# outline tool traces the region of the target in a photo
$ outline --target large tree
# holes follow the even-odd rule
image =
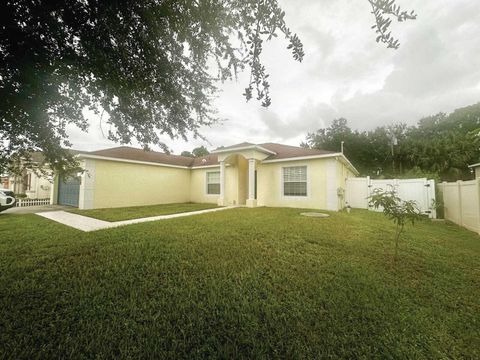
[[[206,147],[204,146],[194,148],[191,152],[189,151],[183,151],[181,152],[181,156],[190,157],[202,157],[207,155],[210,153]]]
[[[416,127],[410,129],[407,140],[403,144],[403,152],[406,156],[404,161],[410,167],[415,166],[428,171],[438,173],[442,179],[447,180],[468,179],[471,175],[468,165],[480,161],[480,103],[473,105],[458,109],[449,114],[441,113],[421,119]]]
[[[417,126],[408,127],[404,124],[399,124],[386,127],[378,127],[373,130],[361,132],[350,128],[346,119],[342,118],[333,120],[330,126],[308,134],[304,146],[335,151],[340,151],[342,140],[344,144],[344,152],[363,175],[390,177],[411,177],[426,176],[449,181],[461,179],[468,179],[472,176],[467,165],[480,162],[480,103],[455,110],[449,114],[440,113],[419,120]]]
[[[279,35],[285,37],[295,60],[301,61],[304,55],[301,41],[285,24],[285,14],[275,0],[114,0],[3,0],[0,5],[0,155],[0,173],[6,168],[9,159],[28,156],[29,151],[42,150],[46,160],[54,168],[61,169],[73,164],[71,154],[62,148],[69,147],[66,125],[73,124],[86,132],[88,126],[84,111],[88,109],[97,112],[106,123],[108,138],[121,143],[129,143],[134,139],[146,147],[152,144],[160,144],[159,135],[166,134],[173,138],[199,135],[198,128],[216,121],[211,102],[218,82],[234,77],[238,71],[248,68],[251,75],[244,94],[247,100],[254,97],[267,107],[270,103],[268,76],[261,60],[263,42]],[[393,0],[366,0],[375,18],[374,28],[377,33],[377,40],[392,48],[398,48],[398,41],[391,36],[388,30],[392,17],[400,21],[416,17],[413,13],[400,10]]]

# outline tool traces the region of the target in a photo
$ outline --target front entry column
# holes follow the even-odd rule
[[[248,198],[245,204],[249,207],[256,207],[257,203],[257,201],[255,198],[255,159],[249,159],[248,174]]]
[[[225,161],[220,161],[220,195],[217,203],[218,203],[219,206],[224,206],[225,204]]]

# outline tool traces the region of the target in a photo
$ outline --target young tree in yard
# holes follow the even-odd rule
[[[394,189],[387,190],[379,189],[374,189],[373,193],[370,197],[369,201],[369,205],[375,208],[375,209],[382,208],[384,214],[396,224],[396,230],[394,238],[395,245],[394,262],[396,262],[398,255],[398,250],[401,234],[403,233],[405,225],[408,223],[414,225],[415,221],[424,218],[417,206],[415,201],[402,201],[397,195]]]
[[[186,139],[188,135],[199,136],[199,127],[210,125],[217,120],[211,104],[218,82],[233,78],[240,71],[248,69],[251,75],[244,94],[247,101],[254,97],[264,106],[270,106],[268,74],[261,58],[264,42],[280,35],[285,37],[294,59],[301,62],[305,54],[301,41],[287,26],[284,13],[276,0],[142,0],[138,1],[70,0],[3,0],[0,5],[0,172],[4,172],[13,154],[25,157],[32,151],[41,151],[52,168],[60,170],[75,164],[73,157],[64,147],[70,147],[66,127],[71,124],[87,132],[88,124],[84,113],[85,109],[106,114],[107,135],[113,142],[128,143],[135,139],[146,148],[153,143],[167,148],[160,140],[161,135]],[[416,18],[414,13],[400,10],[393,0],[365,0],[375,18],[376,40],[391,48],[398,48],[399,44],[388,31],[392,18],[401,21]]]

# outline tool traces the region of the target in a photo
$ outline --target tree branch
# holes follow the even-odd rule
[[[392,36],[389,30],[392,20],[390,17],[394,17],[399,23],[408,20],[415,20],[417,16],[413,10],[409,11],[402,11],[400,6],[396,5],[394,0],[368,0],[372,8],[372,13],[375,18],[375,23],[372,27],[378,35],[375,41],[385,43],[388,48],[398,49],[400,45],[400,42]]]

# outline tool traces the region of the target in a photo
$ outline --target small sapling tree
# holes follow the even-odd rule
[[[398,197],[394,189],[392,188],[388,190],[375,189],[369,199],[369,204],[376,209],[382,208],[385,216],[386,216],[396,224],[396,229],[394,241],[395,245],[394,263],[395,263],[398,255],[398,250],[401,234],[403,233],[405,225],[408,223],[414,225],[416,220],[417,221],[424,218],[415,201],[404,201]]]

